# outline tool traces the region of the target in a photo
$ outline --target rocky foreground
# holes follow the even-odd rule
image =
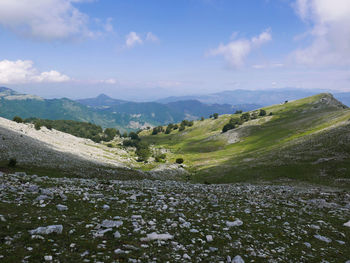
[[[297,188],[286,186],[244,185],[205,185],[166,181],[126,181],[41,177],[24,173],[8,174],[0,174],[0,262],[7,262],[188,262],[350,262],[350,193],[345,191],[322,190],[318,188]]]

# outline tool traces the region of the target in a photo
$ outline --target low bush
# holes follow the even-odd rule
[[[175,162],[178,164],[182,164],[184,161],[184,159],[182,158],[177,158]]]
[[[18,123],[23,123],[23,119],[21,118],[22,117],[16,116],[13,118],[13,122],[14,121]]]
[[[17,160],[14,158],[10,158],[9,163],[8,161],[8,166],[11,167],[15,167],[17,164]]]

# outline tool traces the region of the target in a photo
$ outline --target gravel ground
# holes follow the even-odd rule
[[[15,174],[0,174],[0,262],[7,262],[204,262],[348,262],[350,258],[350,196],[349,192],[314,188],[297,188],[288,186],[254,185],[206,185],[169,181],[154,181],[150,180],[126,181],[68,178],[52,178],[19,173]]]

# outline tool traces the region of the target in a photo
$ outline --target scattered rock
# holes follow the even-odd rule
[[[68,210],[68,207],[64,205],[59,204],[55,206],[57,207],[56,208],[60,211],[64,211]]]
[[[33,230],[31,230],[28,232],[32,235],[40,235],[44,234],[47,235],[53,233],[61,234],[63,230],[63,226],[61,225],[49,225],[51,226],[43,227],[39,227]]]

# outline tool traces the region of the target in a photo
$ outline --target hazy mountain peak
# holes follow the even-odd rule
[[[107,95],[103,93],[99,94],[96,98],[101,99],[113,99]]]

